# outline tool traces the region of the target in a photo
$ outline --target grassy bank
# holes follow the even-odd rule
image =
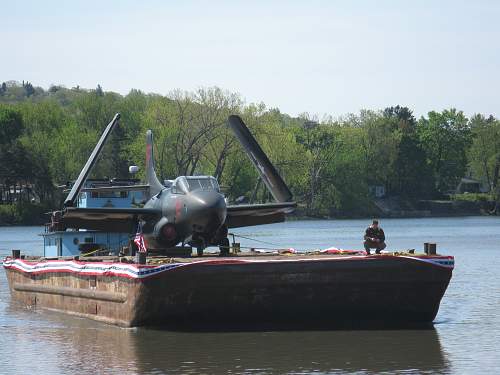
[[[478,202],[493,202],[495,199],[493,195],[489,193],[464,193],[462,194],[455,194],[451,196],[451,199],[455,201],[459,201]]]

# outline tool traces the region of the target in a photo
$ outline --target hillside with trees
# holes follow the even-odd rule
[[[96,178],[129,178],[128,165],[144,165],[145,131],[150,128],[154,131],[157,172],[164,180],[180,175],[209,174],[217,177],[229,200],[257,202],[268,200],[270,196],[226,124],[228,114],[240,114],[290,187],[299,205],[300,214],[316,217],[347,217],[377,215],[381,213],[376,204],[374,188],[382,187],[384,196],[413,204],[421,200],[463,198],[452,194],[465,176],[481,182],[483,194],[470,194],[464,199],[482,199],[494,202],[490,212],[498,212],[500,169],[500,121],[486,114],[476,114],[468,119],[462,111],[451,108],[441,112],[433,111],[417,120],[409,108],[397,105],[376,111],[365,110],[338,118],[329,117],[319,118],[305,113],[297,117],[292,117],[264,104],[247,104],[240,95],[212,87],[190,92],[175,90],[167,95],[149,94],[133,89],[125,96],[104,90],[99,84],[94,90],[53,86],[46,90],[27,82],[8,81],[0,84],[0,223],[30,223],[42,212],[60,207],[61,186],[76,178],[103,129],[117,111],[122,115],[121,123],[112,136],[92,176]]]

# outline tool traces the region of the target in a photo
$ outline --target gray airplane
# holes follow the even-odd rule
[[[172,247],[179,243],[196,247],[200,257],[207,246],[219,246],[223,256],[229,252],[228,228],[233,228],[280,222],[284,221],[286,213],[292,213],[297,204],[292,201],[292,194],[240,117],[233,115],[228,118],[228,123],[259,173],[261,178],[277,203],[259,204],[227,205],[216,179],[211,176],[180,176],[163,185],[155,174],[153,148],[153,135],[149,129],[146,135],[146,185],[120,187],[82,188],[96,161],[109,135],[120,120],[120,114],[116,114],[106,128],[64,202],[64,210],[52,213],[54,228],[65,230],[69,228],[133,233],[141,226],[148,248],[157,249]],[[92,190],[128,190],[142,189],[146,192],[147,200],[142,208],[85,208],[75,207],[75,203],[80,192]]]

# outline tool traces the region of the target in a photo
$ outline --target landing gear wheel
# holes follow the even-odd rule
[[[219,256],[227,256],[229,255],[230,243],[228,238],[223,238],[225,239],[222,239],[219,246],[220,252]]]
[[[203,256],[203,251],[205,250],[201,247],[197,247],[197,254],[199,257]]]

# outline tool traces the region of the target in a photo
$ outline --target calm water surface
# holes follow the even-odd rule
[[[92,373],[113,374],[210,374],[257,374],[406,373],[419,374],[423,373],[484,374],[500,373],[500,218],[488,217],[468,217],[464,218],[386,219],[381,222],[388,238],[388,249],[396,250],[412,248],[421,249],[423,242],[438,242],[438,252],[455,256],[456,266],[452,280],[443,300],[433,329],[424,330],[316,331],[266,332],[221,332],[199,333],[172,332],[147,328],[124,329],[62,314],[40,310],[27,310],[11,301],[4,270],[0,270],[0,374],[88,374]],[[335,246],[343,248],[359,248],[367,220],[347,220],[343,221],[300,221],[234,230],[238,234],[274,244],[303,250]],[[24,253],[42,254],[41,227],[0,228],[0,255],[5,255],[13,248],[21,248]],[[242,246],[274,246],[241,239]]]

